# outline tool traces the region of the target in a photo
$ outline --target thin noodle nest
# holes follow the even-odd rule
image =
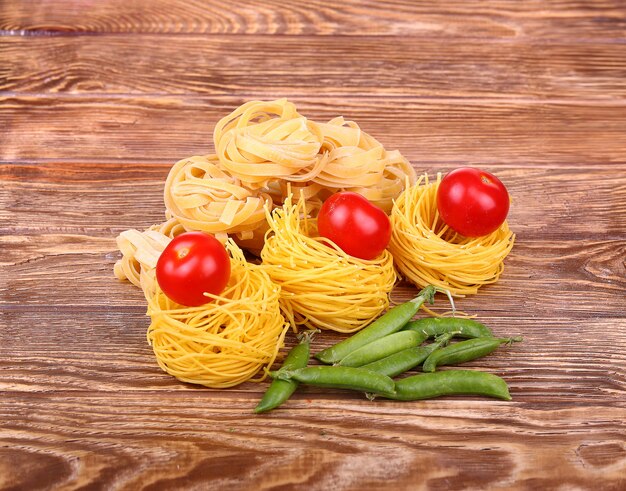
[[[182,381],[217,388],[231,387],[248,380],[259,381],[266,377],[264,372],[257,379],[251,379],[264,367],[269,366],[274,362],[289,327],[281,313],[279,304],[280,288],[273,283],[263,266],[248,263],[239,247],[229,240],[226,245],[231,255],[231,279],[225,291],[220,296],[208,295],[213,301],[198,307],[185,307],[175,303],[159,290],[149,299],[148,314],[152,320],[146,335],[161,369]]]
[[[483,237],[469,238],[459,235],[451,229],[441,220],[437,208],[436,196],[441,177],[439,173],[435,182],[430,182],[427,175],[421,176],[416,184],[407,188],[395,202],[391,213],[392,233],[389,249],[393,255],[395,264],[401,274],[416,285],[422,287],[431,284],[448,290],[454,295],[475,294],[481,286],[496,282],[504,270],[504,260],[513,247],[515,237],[505,221],[496,231]]]
[[[294,204],[290,195],[283,206],[268,214],[269,230],[260,256],[272,280],[281,287],[281,307],[286,318],[296,331],[299,325],[348,333],[356,331],[364,327],[380,315],[389,305],[389,295],[397,279],[391,254],[386,250],[374,260],[362,260],[348,255],[328,240],[317,236],[316,221],[308,216],[304,197]]]

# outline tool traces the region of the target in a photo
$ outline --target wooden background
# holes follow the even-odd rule
[[[0,0],[0,490],[79,489],[214,489],[575,489],[626,490],[626,1],[549,0],[466,2],[319,0],[296,1],[208,0]],[[519,236],[500,282],[458,302],[461,309],[475,313],[499,335],[523,334],[526,341],[468,366],[501,374],[510,383],[513,403],[459,397],[413,403],[371,402],[356,394],[310,388],[299,391],[284,408],[260,417],[251,412],[266,385],[249,383],[221,392],[182,384],[160,371],[144,336],[148,324],[141,292],[114,279],[115,237],[122,229],[146,227],[163,219],[162,186],[170,165],[180,158],[210,151],[214,123],[244,100],[284,97],[294,100],[304,114],[321,121],[340,114],[355,120],[390,149],[399,148],[421,173],[444,171],[469,163],[497,173],[514,197],[509,222]],[[415,290],[401,284],[393,299],[407,299]],[[316,350],[337,338],[327,334],[316,339]]]

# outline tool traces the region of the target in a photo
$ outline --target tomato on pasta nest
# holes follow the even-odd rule
[[[443,178],[437,190],[437,207],[444,222],[459,234],[468,237],[478,237],[487,235],[495,231],[505,222],[509,209],[509,197],[506,187],[497,177],[490,173],[476,168],[464,167],[452,171]]]
[[[387,246],[391,236],[391,225],[388,217],[383,210],[375,206],[360,194],[352,192],[341,192],[333,195],[324,202],[317,217],[318,231],[321,236],[331,240],[345,252],[350,255],[361,259],[370,260],[380,255]]]
[[[230,258],[223,245],[214,236],[201,232],[188,232],[177,236],[165,247],[158,260],[156,267],[156,276],[159,286],[168,297],[179,304],[192,307],[208,303],[212,300],[205,293],[219,295],[227,285],[230,275]]]

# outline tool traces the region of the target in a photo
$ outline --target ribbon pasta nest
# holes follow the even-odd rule
[[[430,182],[427,175],[421,176],[415,185],[409,186],[397,199],[391,212],[392,235],[389,246],[396,266],[400,273],[417,286],[424,287],[430,284],[443,288],[454,295],[475,294],[481,286],[496,282],[504,270],[503,261],[513,247],[515,236],[510,230],[506,221],[494,232],[483,237],[470,238],[459,235],[442,221],[437,210],[437,190],[442,177],[438,173],[436,182]]]
[[[386,250],[374,260],[363,260],[350,256],[327,240],[317,236],[316,220],[308,217],[305,201],[302,197],[295,205],[289,195],[282,207],[274,210],[268,217],[270,228],[261,255],[263,262],[273,282],[281,287],[281,306],[285,316],[295,330],[303,324],[311,328],[327,329],[345,333],[357,331],[377,318],[389,305],[388,295],[396,282],[396,275],[391,254]]]

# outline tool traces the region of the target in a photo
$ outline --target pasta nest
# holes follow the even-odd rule
[[[247,263],[242,250],[230,239],[225,245],[231,256],[231,278],[225,290],[221,295],[208,295],[213,301],[198,307],[184,307],[172,301],[158,289],[149,300],[148,311],[151,321],[147,334],[147,338],[162,369],[182,381],[214,388],[227,388],[251,379],[264,367],[273,364],[289,326],[281,313],[279,303],[280,287],[274,284],[263,266]],[[266,377],[264,373],[251,381],[259,381]]]
[[[386,250],[373,260],[363,260],[350,256],[329,240],[317,236],[316,220],[310,217],[306,211],[306,201],[302,196],[296,204],[292,204],[292,199],[289,195],[283,206],[268,213],[269,230],[261,253],[261,257],[270,277],[281,289],[280,303],[285,317],[295,331],[301,325],[347,333],[357,331],[370,323],[390,305],[388,296],[397,280],[391,254]]]
[[[494,232],[483,237],[471,238],[461,236],[447,226],[440,217],[437,208],[437,192],[441,179],[441,174],[437,174],[436,182],[430,182],[427,175],[422,175],[414,186],[408,186],[395,202],[391,213],[392,235],[389,246],[396,266],[399,272],[418,287],[424,287],[430,284],[449,290],[453,295],[475,294],[481,286],[496,282],[504,270],[504,260],[513,247],[515,236],[510,230],[506,221]]]
[[[172,238],[186,231],[177,220],[172,218],[159,225],[154,225],[143,232],[133,229],[127,230],[118,235],[116,239],[117,245],[123,256],[115,262],[114,273],[119,280],[128,280],[134,285],[142,289],[147,299],[153,296],[157,288],[155,269],[160,255]]]
[[[271,206],[272,200],[268,193],[254,191],[243,187],[241,181],[223,169],[216,155],[196,156],[179,161],[171,168],[165,184],[164,199],[168,214],[176,219],[188,230],[199,230],[220,236],[223,242],[230,233],[241,241],[254,239],[255,235],[262,240],[266,229],[265,206]]]
[[[253,101],[244,104],[218,122],[214,131],[214,144],[221,163],[231,174],[239,179],[248,187],[254,189],[266,186],[270,180],[287,179],[297,181],[311,180],[322,161],[318,155],[323,139],[318,127],[299,114],[294,104],[285,100],[264,103]]]

